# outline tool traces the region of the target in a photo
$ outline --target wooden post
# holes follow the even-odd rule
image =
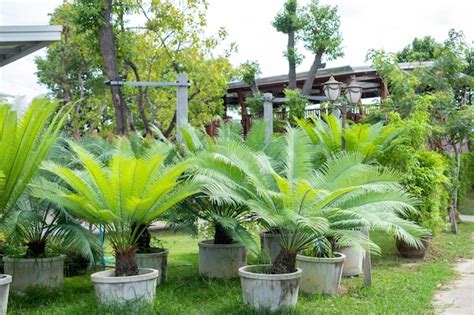
[[[181,128],[185,128],[188,122],[188,77],[186,73],[178,73],[176,79],[178,86],[176,87],[177,105],[177,114],[176,118],[177,126],[177,142],[182,143],[184,138],[182,137]]]
[[[267,126],[266,139],[267,142],[270,141],[273,133],[273,97],[272,93],[264,93],[263,98],[264,118],[264,120]]]
[[[365,251],[365,256],[363,262],[364,283],[364,284],[366,288],[370,286],[372,282],[371,271],[371,255],[369,251]],[[368,241],[369,239],[369,233],[368,228],[364,228],[363,232],[367,237]]]

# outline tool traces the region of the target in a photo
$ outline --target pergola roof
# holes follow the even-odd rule
[[[4,66],[12,62],[38,50],[48,45],[53,42],[58,41],[61,39],[62,26],[56,25],[48,25],[44,26],[0,26],[0,67]]]
[[[369,98],[382,96],[385,92],[385,85],[381,77],[372,66],[359,66],[357,67],[345,66],[333,68],[325,68],[318,70],[310,95],[313,96],[323,96],[322,84],[328,80],[331,75],[334,75],[335,79],[343,83],[348,83],[353,75],[363,88],[363,98]],[[278,97],[284,96],[283,91],[288,85],[288,74],[256,79],[260,93],[269,92]],[[238,82],[231,82],[228,86],[227,94],[224,99],[225,104],[238,104],[240,99],[251,94],[250,84],[240,81]],[[400,63],[399,66],[406,71],[412,71],[415,67],[424,66],[431,64],[430,62],[417,62],[415,63]],[[297,87],[301,89],[307,77],[308,72],[301,72],[296,74]]]

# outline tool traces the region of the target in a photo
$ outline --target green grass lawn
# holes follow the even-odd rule
[[[472,192],[462,198],[460,203],[459,206],[459,212],[466,215],[474,215],[474,191],[472,191]]]
[[[472,238],[474,231],[474,224],[461,223],[460,234],[456,236],[445,233],[434,238],[432,249],[424,262],[406,260],[399,257],[393,241],[380,235],[372,235],[382,246],[384,252],[381,257],[373,257],[373,285],[368,289],[363,289],[363,281],[361,277],[342,280],[346,293],[335,296],[308,295],[300,294],[295,314],[428,314],[433,313],[431,302],[433,294],[439,284],[445,283],[455,276],[452,266],[456,259],[463,257],[473,257]],[[257,314],[242,304],[240,284],[238,279],[226,281],[222,280],[207,280],[198,276],[197,263],[197,241],[185,235],[168,232],[161,234],[163,245],[170,249],[168,282],[159,286],[155,303],[152,309],[140,310],[139,314]],[[43,290],[35,290],[24,296],[12,295],[10,300],[9,314],[114,314],[121,313],[116,310],[99,309],[96,304],[92,284],[88,276],[66,278],[64,290],[50,292]],[[131,314],[128,310],[122,313]]]

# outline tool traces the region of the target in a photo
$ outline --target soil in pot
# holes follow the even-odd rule
[[[400,240],[396,240],[396,246],[401,256],[405,258],[417,259],[421,259],[424,258],[430,247],[432,237],[430,236],[426,236],[421,239],[423,246],[422,248],[417,248],[410,245]]]
[[[13,279],[11,286],[11,289],[17,291],[23,291],[29,287],[38,287],[57,288],[63,285],[64,281],[64,256],[57,256],[59,257],[43,258],[13,258],[3,257],[5,274],[12,275]]]
[[[258,310],[262,310],[277,311],[285,309],[290,309],[294,308],[297,302],[298,298],[299,282],[302,274],[302,270],[298,268],[295,272],[282,274],[271,274],[271,265],[255,265],[253,266],[246,266],[239,269],[239,275],[241,279],[241,284],[244,303]]]
[[[240,244],[215,244],[213,240],[205,240],[200,242],[199,243],[199,271],[200,275],[212,278],[230,278],[237,277],[239,268],[246,265],[247,259],[247,252],[244,246]]]
[[[115,276],[115,270],[108,270],[95,273],[90,276],[93,283],[96,297],[99,303],[105,305],[120,305],[127,304],[132,302],[137,303],[153,303],[156,293],[156,286],[160,271],[147,268],[139,268],[139,275],[129,276]]]
[[[149,268],[159,270],[160,274],[158,281],[160,283],[166,281],[167,273],[167,260],[169,252],[167,249],[161,248],[155,248],[151,247],[145,252],[137,252],[136,256],[136,260],[139,268]]]
[[[335,252],[333,258],[322,258],[297,255],[297,265],[302,271],[302,276],[300,282],[300,290],[303,292],[313,294],[313,293],[334,294],[338,293],[338,289],[340,284],[345,255]]]

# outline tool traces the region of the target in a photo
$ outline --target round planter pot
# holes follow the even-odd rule
[[[116,277],[114,274],[115,270],[108,270],[95,273],[90,276],[93,283],[96,297],[99,303],[105,305],[118,305],[133,302],[144,303],[152,303],[156,294],[156,290],[157,280],[159,276],[159,271],[154,269],[140,268],[139,271],[139,275],[131,276],[126,276]]]
[[[199,271],[200,275],[212,278],[230,278],[237,277],[239,268],[246,265],[247,257],[247,252],[244,246],[240,244],[214,244],[212,240],[205,240],[200,242],[199,243]]]
[[[338,289],[340,284],[345,255],[340,253],[335,252],[335,258],[324,258],[310,257],[301,255],[297,255],[297,265],[301,268],[302,272],[300,283],[300,291],[307,293],[315,293],[334,294],[338,293]]]
[[[268,232],[264,232],[260,234],[260,240],[262,257],[263,261],[267,262],[268,263],[273,263],[273,262],[279,254],[281,250],[281,246],[278,241],[278,233]]]
[[[136,253],[136,260],[139,268],[149,268],[159,270],[160,275],[158,279],[158,283],[166,281],[167,273],[167,260],[169,252],[167,249],[153,248],[155,252],[147,253]]]
[[[3,274],[0,274],[0,315],[2,315],[6,314],[7,309],[9,292],[10,284],[12,281],[12,276]]]
[[[346,247],[337,249],[337,253],[338,252],[346,256],[343,265],[342,276],[344,277],[357,276],[363,273],[363,260],[365,255],[365,251],[363,249],[357,248]]]
[[[411,246],[400,240],[396,240],[396,246],[401,256],[405,258],[419,259],[424,258],[429,249],[431,242],[432,236],[422,237],[421,241],[424,247],[422,248],[418,248]]]
[[[252,266],[246,266],[239,269],[239,275],[241,280],[241,284],[244,303],[258,310],[263,310],[276,311],[284,309],[291,309],[295,307],[298,297],[299,282],[303,271],[298,267],[296,272],[285,274],[273,274],[265,273],[272,265],[254,265]]]
[[[11,284],[12,291],[23,291],[29,287],[38,287],[57,288],[63,285],[64,281],[64,256],[57,256],[59,257],[43,258],[14,258],[4,257],[4,272],[12,276],[13,280]]]

